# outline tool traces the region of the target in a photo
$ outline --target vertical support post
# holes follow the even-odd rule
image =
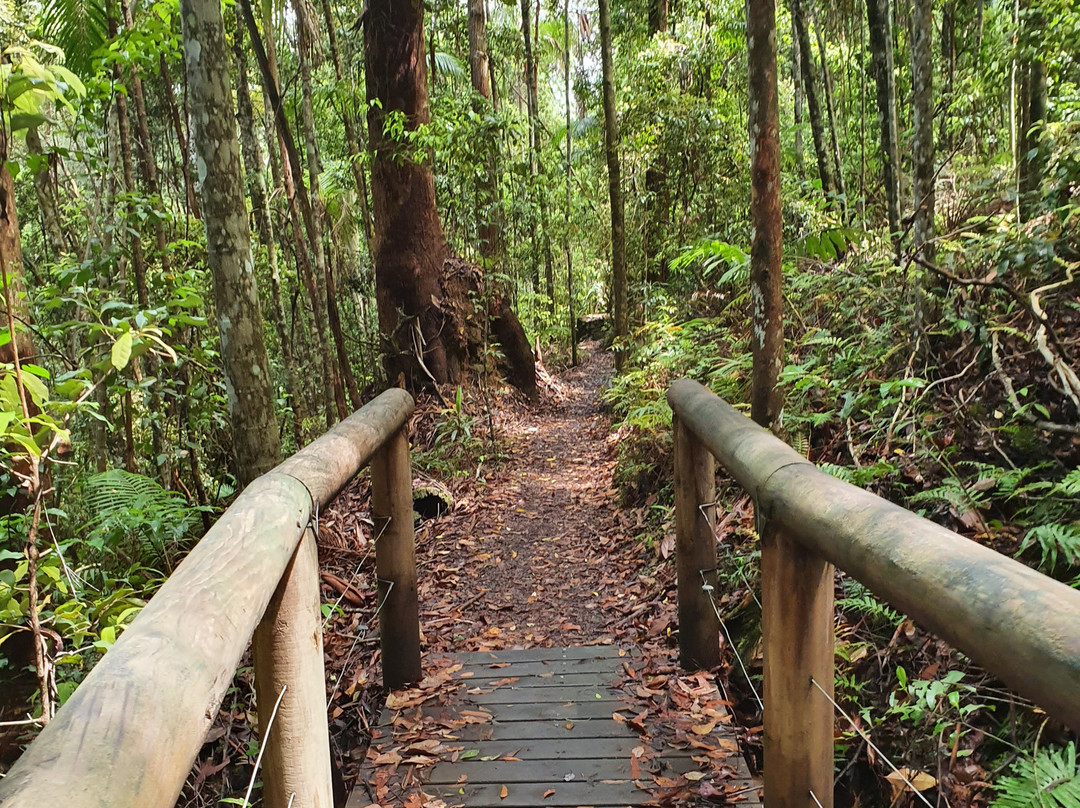
[[[832,697],[834,678],[834,583],[833,566],[803,547],[774,522],[761,519],[764,665],[764,755],[765,801],[768,808],[812,808],[811,790],[821,805],[833,805],[833,759],[834,713],[832,705],[810,680],[815,681]]]
[[[712,669],[720,663],[719,621],[711,599],[712,593],[702,588],[706,584],[716,587],[715,509],[713,505],[715,494],[714,460],[711,454],[677,416],[673,415],[676,545],[680,663],[685,670]]]
[[[263,758],[264,805],[271,808],[333,808],[333,802],[320,603],[318,556],[315,538],[311,530],[306,530],[253,637],[254,659],[260,730],[265,750]],[[280,696],[280,703],[271,725],[271,716]]]
[[[412,488],[407,431],[404,427],[395,432],[374,455],[371,462],[372,484],[372,512],[376,542],[376,565],[378,581],[378,603],[381,608],[379,616],[384,684],[388,689],[396,689],[421,680],[420,643]]]

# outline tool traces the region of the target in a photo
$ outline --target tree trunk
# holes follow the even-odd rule
[[[195,219],[201,219],[201,209],[192,177],[190,153],[188,140],[175,95],[164,52],[159,59],[159,72],[164,90],[165,97],[180,153],[180,165],[184,180],[187,209]]]
[[[646,279],[653,283],[666,283],[668,279],[668,266],[661,256],[664,236],[668,229],[668,212],[670,208],[668,185],[668,161],[663,149],[662,137],[660,149],[645,173],[645,215],[646,219],[643,236],[643,251]],[[649,6],[650,33],[654,36],[668,31],[668,0],[652,0]]]
[[[654,35],[657,33],[666,33],[668,30],[669,0],[652,0],[649,5],[649,24],[650,30]]]
[[[840,198],[840,208],[846,212],[847,207],[846,190],[842,167],[842,158],[838,141],[836,116],[833,99],[832,84],[828,65],[827,54],[821,24],[819,23],[814,26],[821,64],[821,73],[828,118],[832,161],[833,176],[837,193]]]
[[[250,94],[242,10],[238,4],[235,8],[236,26],[233,42],[233,50],[237,76],[236,82],[237,116],[247,183],[257,233],[267,252],[271,285],[270,315],[278,338],[286,373],[287,392],[293,413],[292,430],[294,441],[298,447],[302,444],[301,426],[308,413],[296,364],[294,350],[286,331],[277,248],[262,169],[263,155],[255,128],[254,114]]]
[[[363,232],[369,255],[372,254],[372,225],[368,194],[368,185],[363,166],[361,144],[363,133],[362,119],[358,119],[351,101],[341,109],[341,116],[346,136],[349,160],[360,208]],[[343,87],[346,83],[346,76],[337,38],[335,22],[329,0],[321,0],[322,11],[327,28],[329,47],[337,81]],[[351,79],[348,86],[352,88]]]
[[[60,222],[54,185],[52,179],[52,156],[45,153],[37,127],[32,127],[26,130],[26,140],[28,152],[36,158],[38,163],[33,172],[33,182],[41,216],[42,226],[51,254],[51,259],[55,261],[68,251],[69,247]]]
[[[322,390],[325,419],[328,427],[334,423],[337,412],[334,379],[334,361],[330,351],[323,308],[326,294],[316,279],[316,270],[312,267],[308,247],[313,240],[314,226],[311,207],[302,179],[303,173],[296,147],[279,92],[275,63],[271,61],[273,52],[273,38],[268,36],[264,47],[249,0],[240,0],[251,46],[260,69],[264,91],[272,111],[282,157],[282,179],[288,201],[297,268],[309,297],[312,313],[315,348],[321,367],[324,383],[318,386]]]
[[[501,283],[488,281],[489,299],[485,307],[491,322],[493,334],[508,362],[508,379],[532,401],[537,400],[535,361],[529,341],[519,320],[511,308],[507,291]],[[503,222],[498,203],[496,142],[489,144],[484,177],[480,183],[480,252],[485,262],[485,273],[488,277],[503,255]],[[473,88],[477,95],[490,101],[492,89],[486,38],[484,0],[469,0],[468,12],[468,31],[470,47],[470,70]]]
[[[356,408],[360,405],[341,326],[332,269],[325,249],[324,236],[327,232],[325,207],[322,201],[319,178],[321,166],[312,102],[311,58],[312,48],[311,36],[313,22],[308,18],[305,0],[293,0],[293,8],[296,15],[297,51],[301,81],[301,122],[305,140],[308,172],[308,192],[311,208],[310,225],[308,234],[315,260],[317,292],[325,302],[327,314],[326,322],[335,346],[337,362],[330,361],[331,378],[338,417],[343,420],[350,413],[346,397],[346,387],[350,389]],[[317,328],[324,328],[323,323],[316,323]],[[323,341],[328,340],[324,331]]]
[[[614,77],[609,0],[599,0],[599,5],[604,119],[605,123],[605,148],[607,161],[611,224],[612,258],[612,290],[614,317],[614,332],[617,343],[615,358],[616,373],[624,370],[628,333],[627,300],[627,274],[623,201],[619,152],[619,128],[615,105]]]
[[[1019,209],[1018,213],[1021,221],[1028,221],[1039,207],[1038,195],[1045,167],[1046,155],[1041,128],[1047,117],[1047,82],[1044,61],[1037,56],[1040,46],[1040,30],[1043,24],[1043,17],[1034,7],[1028,7],[1022,16],[1020,46],[1028,55],[1019,62],[1022,79],[1018,105],[1022,111],[1017,131],[1018,152],[1016,159],[1018,170]]]
[[[269,369],[250,251],[246,201],[244,196],[224,28],[219,0],[181,0],[180,7],[186,66],[194,127],[194,148],[206,170],[202,185],[202,204],[206,226],[207,262],[212,270],[216,313],[221,340],[221,353],[226,376],[236,475],[242,487],[275,466],[281,457]]]
[[[410,153],[408,144],[396,142],[383,131],[388,114],[404,114],[407,129],[414,130],[430,120],[421,0],[370,0],[364,26],[369,139],[372,156],[372,197],[375,226],[374,259],[380,329],[388,378],[393,384],[401,374],[415,387],[458,381],[465,347],[456,345],[444,337],[440,275],[449,251],[436,210],[433,174],[420,155]]]
[[[790,0],[790,7],[796,32],[799,42],[799,52],[801,63],[801,74],[806,97],[813,142],[823,192],[830,201],[836,188],[832,174],[826,141],[825,126],[825,114],[820,103],[814,70],[807,18],[803,4],[807,0]]]
[[[791,50],[793,91],[794,97],[794,164],[798,176],[803,179],[805,170],[803,128],[805,99],[803,87],[799,40],[794,15],[792,15],[792,46]]]
[[[781,189],[776,48],[775,0],[756,0],[747,4],[748,82],[751,166],[751,202],[750,209],[752,228],[750,291],[753,309],[751,416],[761,426],[774,430],[781,408],[781,399],[776,384],[782,364],[783,342],[781,266],[782,239]]]
[[[565,88],[564,97],[566,114],[565,141],[566,146],[565,181],[565,193],[564,248],[566,255],[567,266],[568,322],[571,340],[571,365],[576,366],[578,362],[576,317],[574,309],[573,282],[573,261],[570,228],[572,213],[571,205],[572,149],[571,109],[570,24],[569,0],[564,0],[563,14],[564,18],[564,78]]]
[[[549,227],[549,212],[546,188],[538,186],[537,178],[543,175],[539,137],[538,69],[534,51],[530,24],[531,10],[530,0],[521,0],[522,29],[524,45],[526,72],[526,93],[529,124],[531,189],[538,199],[541,222],[541,239],[545,272],[545,284],[549,312],[554,313],[554,270]]]
[[[913,91],[912,98],[914,222],[913,229],[914,249],[922,251],[922,257],[928,261],[934,261],[934,230],[935,192],[934,188],[935,156],[933,121],[933,33],[931,0],[914,0],[913,9],[912,72]]]
[[[889,227],[898,261],[900,253],[901,219],[900,214],[898,129],[896,111],[896,99],[892,28],[889,0],[866,0],[869,36],[876,90],[877,116],[880,129],[880,140]]]
[[[943,79],[941,97],[941,108],[939,122],[939,141],[942,151],[947,153],[951,148],[951,137],[948,130],[949,110],[953,95],[956,61],[955,28],[956,20],[956,9],[955,0],[948,0],[942,7],[941,38],[940,44],[943,69]]]

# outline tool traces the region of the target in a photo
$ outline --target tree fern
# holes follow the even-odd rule
[[[999,794],[992,804],[992,808],[1080,808],[1080,770],[1077,765],[1076,745],[1070,741],[1065,747],[1039,749],[1033,757],[1026,756],[1017,761],[1012,768],[1012,776],[1001,778],[995,787]]]

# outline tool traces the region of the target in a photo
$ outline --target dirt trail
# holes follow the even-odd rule
[[[476,625],[461,624],[449,644],[482,647],[589,644],[604,641],[616,589],[625,585],[608,555],[620,531],[617,524],[617,495],[611,484],[614,461],[609,439],[609,423],[600,406],[600,390],[611,374],[610,354],[595,349],[581,365],[558,376],[554,394],[533,411],[512,407],[495,411],[496,424],[509,456],[466,514],[457,515],[434,540],[433,554],[454,559],[451,588],[428,592],[422,622],[426,631],[447,612]]]

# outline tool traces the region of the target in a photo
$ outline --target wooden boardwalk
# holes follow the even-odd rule
[[[349,808],[369,806],[498,806],[505,808],[548,806],[724,805],[760,805],[759,788],[751,779],[725,719],[695,726],[693,733],[655,733],[646,729],[649,706],[618,684],[637,681],[627,673],[633,656],[611,645],[576,648],[485,652],[456,655],[427,688],[392,697],[373,739],[367,761],[349,803]]]

